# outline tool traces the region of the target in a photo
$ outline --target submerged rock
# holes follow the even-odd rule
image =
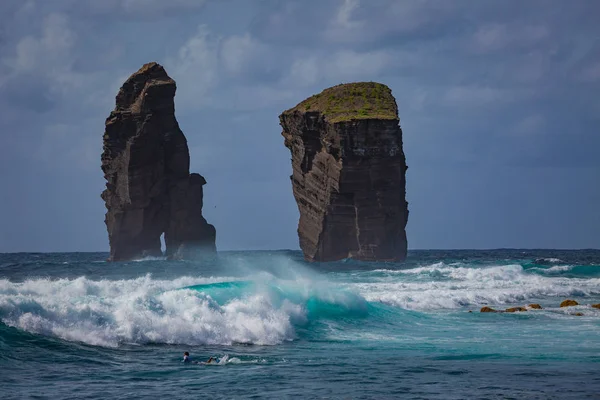
[[[300,212],[298,230],[300,245],[307,261],[330,261],[348,258],[364,260],[381,260],[400,261],[405,259],[407,251],[406,225],[408,217],[408,204],[405,198],[405,173],[407,169],[402,144],[402,132],[400,128],[396,102],[387,86],[373,82],[362,82],[335,86],[307,99],[279,115],[286,147],[291,150],[293,173],[291,177],[294,195]]]
[[[202,176],[189,173],[189,153],[186,139],[179,127],[174,112],[175,81],[169,77],[163,67],[156,63],[148,63],[128,78],[116,96],[116,106],[107,119],[103,143],[102,168],[107,184],[102,194],[107,210],[105,221],[109,235],[110,261],[125,260],[147,255],[154,256],[162,255],[160,237],[165,234],[166,251],[168,256],[176,254],[184,247],[198,247],[215,252],[215,229],[202,217],[202,187],[206,182]]]
[[[576,306],[580,304],[577,301],[568,299],[561,302],[560,307],[565,307]]]
[[[480,309],[480,312],[496,312],[498,311],[489,307],[485,306]]]
[[[584,316],[584,314],[580,312],[577,312],[572,315],[579,316]]]
[[[513,308],[508,308],[504,311],[509,313],[518,312],[525,312],[528,310],[524,307],[511,307]]]
[[[591,307],[595,308],[600,309],[600,303],[596,304],[591,305]]]
[[[532,309],[542,309],[541,305],[536,303],[532,303],[534,304],[529,304],[528,307]]]

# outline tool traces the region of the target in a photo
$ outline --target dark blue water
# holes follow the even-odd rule
[[[211,261],[190,262],[149,259],[126,263],[106,263],[104,253],[0,254],[0,399],[189,398],[328,398],[493,399],[508,398],[571,399],[600,398],[600,310],[590,306],[600,302],[600,251],[497,251],[412,251],[405,263],[366,263],[351,261],[310,265],[302,261],[300,252],[228,252]],[[478,313],[483,305],[500,310],[539,302],[544,309],[517,313]],[[182,351],[189,351],[197,362],[212,356],[222,358],[218,365],[182,364]],[[578,307],[559,308],[561,300],[576,299]]]

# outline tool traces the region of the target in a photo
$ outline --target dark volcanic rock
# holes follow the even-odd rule
[[[193,258],[206,251],[210,253],[216,251],[215,242],[216,232],[215,227],[207,223],[202,214],[203,198],[203,185],[207,183],[202,176],[193,172],[188,178],[174,182],[170,188],[170,222],[165,237],[167,256],[174,258]]]
[[[511,307],[513,308],[508,308],[504,311],[508,313],[521,312],[525,312],[528,310],[524,307]]]
[[[402,132],[400,128],[396,102],[387,86],[372,82],[339,85],[325,90],[281,114],[280,119],[286,146],[291,150],[293,171],[292,179],[293,191],[300,213],[298,231],[301,247],[308,261],[328,261],[350,258],[365,260],[405,260],[407,249],[406,226],[408,215],[408,204],[405,199],[405,173],[407,168],[402,145]]]
[[[164,232],[168,255],[172,256],[179,253],[182,247],[200,246],[215,251],[215,230],[202,216],[202,186],[207,182],[199,174],[189,174],[189,153],[186,139],[179,127],[174,114],[174,100],[176,84],[158,63],[150,63],[145,65],[125,82],[116,97],[116,107],[106,121],[102,159],[102,168],[106,181],[106,188],[102,194],[107,210],[105,221],[108,230],[110,246],[110,261],[125,260],[147,255],[154,256],[162,255],[160,237]]]
[[[569,299],[562,301],[560,305],[561,308],[564,307],[576,306],[580,304],[577,301]]]

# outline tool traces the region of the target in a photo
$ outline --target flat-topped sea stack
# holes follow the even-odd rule
[[[116,96],[116,106],[107,119],[103,139],[102,168],[107,184],[102,194],[107,210],[105,220],[109,237],[111,261],[128,260],[138,257],[162,255],[160,237],[165,234],[166,253],[169,258],[187,258],[200,252],[214,253],[216,230],[202,216],[204,178],[198,174],[189,174],[190,158],[186,139],[175,118],[174,98],[176,90],[175,81],[169,77],[163,67],[156,63],[148,63],[128,78]]]
[[[348,258],[377,261],[401,261],[406,258],[407,242],[405,229],[408,217],[408,204],[405,198],[405,175],[407,170],[396,102],[388,86],[373,82],[361,82],[334,86],[303,101],[279,116],[286,147],[291,150],[293,173],[291,177],[294,195],[300,212],[298,231],[301,248],[307,261],[330,261]]]

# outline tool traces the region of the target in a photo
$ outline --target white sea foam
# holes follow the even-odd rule
[[[144,257],[132,260],[134,262],[156,261],[165,261],[167,258],[164,256],[146,256]]]
[[[530,268],[530,271],[534,271],[545,275],[558,275],[564,272],[572,270],[572,269],[576,267],[572,265],[558,265],[547,268],[542,268],[538,267]]]
[[[575,267],[571,265],[561,265],[559,266],[555,266],[542,270],[546,273],[558,273],[571,270]]]
[[[562,262],[562,260],[558,258],[538,258],[540,259],[536,259],[535,262],[548,263],[557,263]]]
[[[521,265],[507,265],[478,268],[454,267],[441,263],[431,265],[404,270],[388,271],[390,275],[385,281],[377,280],[373,282],[353,283],[347,286],[356,290],[368,301],[377,302],[408,309],[420,310],[453,309],[470,306],[497,305],[523,303],[530,299],[555,298],[562,298],[570,296],[600,296],[600,279],[582,279],[554,277],[525,273]],[[556,266],[556,271],[567,266]]]
[[[155,280],[148,276],[139,279],[112,281],[94,281],[86,278],[51,280],[40,279],[16,283],[0,279],[0,317],[5,324],[27,331],[100,346],[117,346],[122,343],[214,344],[249,343],[265,345],[280,343],[294,338],[294,330],[290,319],[301,319],[304,312],[302,307],[285,300],[275,305],[266,293],[256,292],[220,305],[207,295],[190,289],[178,289],[186,286],[234,280],[230,278],[200,278],[184,277],[171,280]]]

